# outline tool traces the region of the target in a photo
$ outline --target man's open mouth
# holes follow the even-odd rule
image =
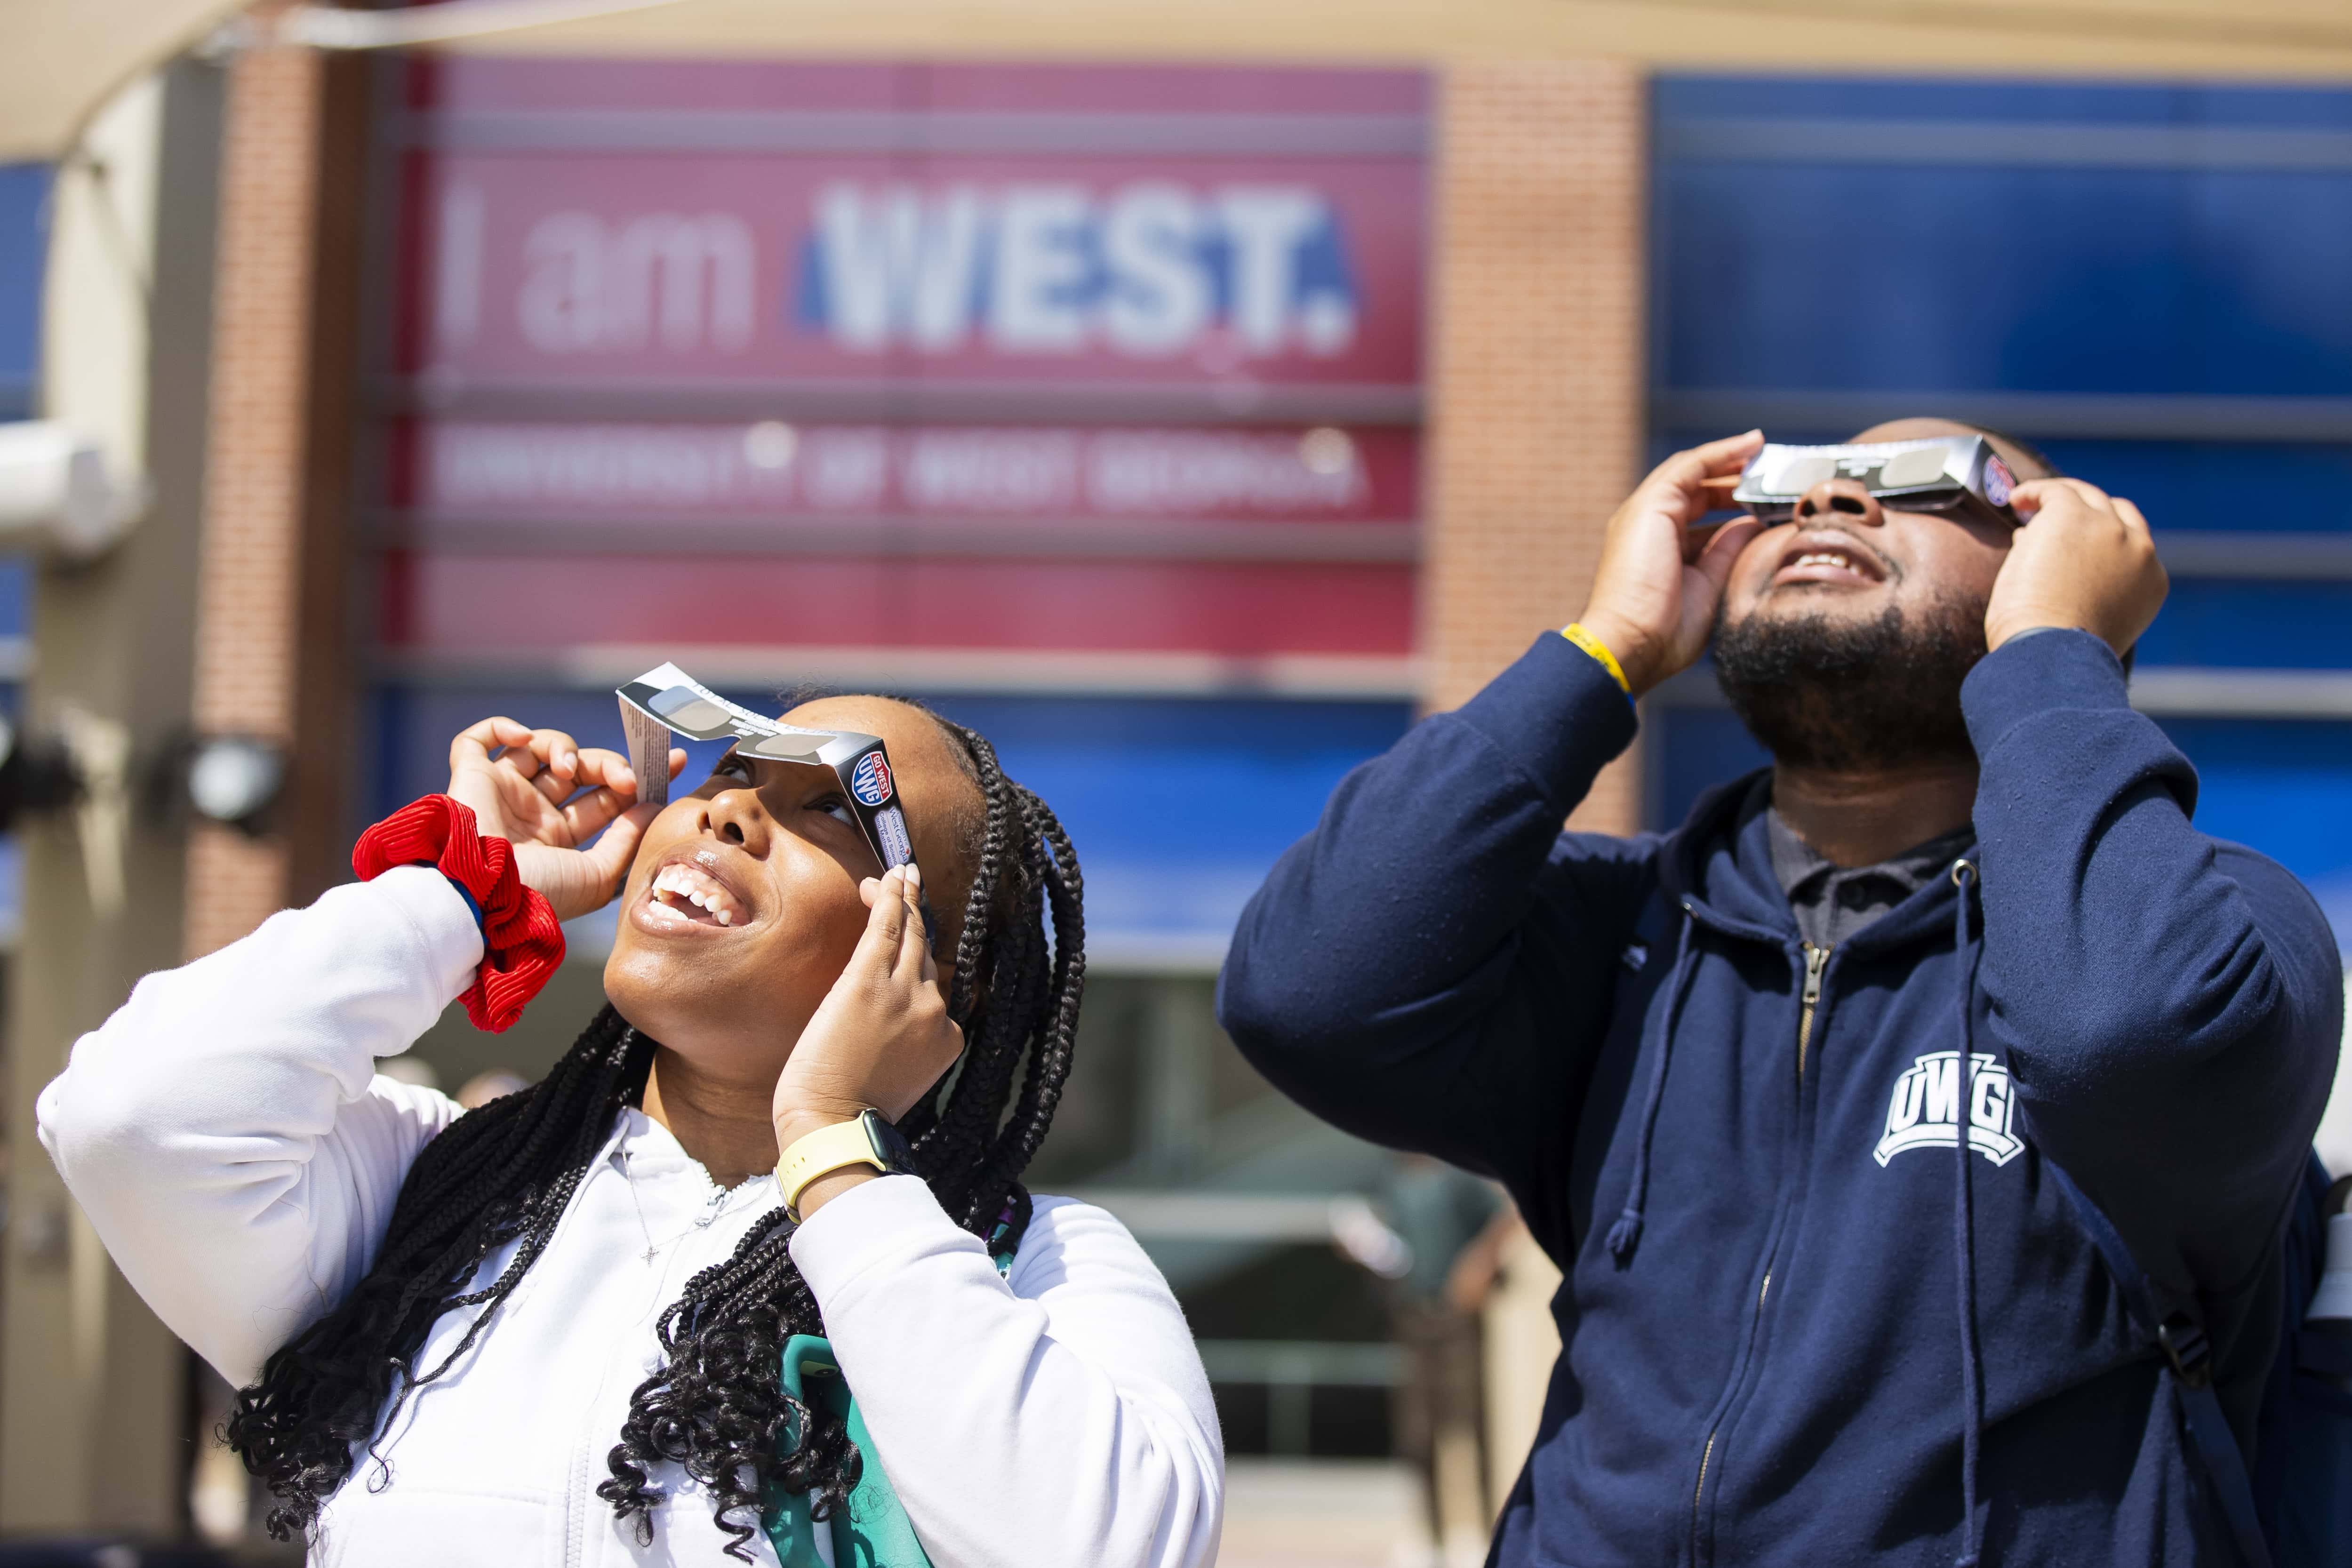
[[[1772,584],[1873,584],[1885,581],[1888,574],[1874,552],[1830,536],[1816,536],[1794,542],[1772,578]]]
[[[751,914],[734,892],[716,878],[689,862],[679,861],[664,866],[654,877],[647,894],[649,910],[692,924],[729,927],[748,923]]]

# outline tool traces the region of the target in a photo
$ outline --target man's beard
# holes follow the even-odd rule
[[[1719,622],[1713,648],[1720,687],[1733,710],[1756,739],[1782,763],[1839,773],[1874,772],[1975,759],[1958,699],[1963,679],[1986,651],[1982,608],[1941,599],[1915,626],[1895,605],[1871,622],[1840,623],[1819,612],[1784,617],[1752,612],[1738,623]]]

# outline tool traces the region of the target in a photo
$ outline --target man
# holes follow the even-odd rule
[[[1344,1128],[1500,1179],[1568,1279],[1554,1306],[1563,1343],[1535,1447],[1497,1525],[1497,1564],[2229,1563],[2236,1553],[2153,1352],[2104,1268],[2078,1203],[2107,1216],[2161,1290],[2198,1310],[2228,1415],[2246,1446],[2281,1316],[2280,1233],[2333,1072],[2342,1007],[2337,953],[2317,907],[2281,867],[2192,828],[2196,774],[2155,725],[2128,708],[2122,660],[2161,605],[2166,581],[2140,512],[1999,437],[2024,523],[1891,509],[1851,479],[1815,484],[1785,526],[1734,521],[1685,559],[1710,478],[1738,473],[1761,443],[1754,431],[1668,458],[1612,518],[1577,642],[1552,632],[1461,710],[1430,719],[1341,784],[1316,831],[1286,854],[1244,914],[1221,985],[1225,1026],[1272,1081]],[[1713,631],[1722,686],[1775,765],[1704,795],[1682,827],[1625,841],[1558,828],[1636,727],[1630,699],[1698,659]],[[1979,434],[1945,421],[1903,420],[1857,440]]]
[[[1517,1219],[1491,1184],[1425,1155],[1405,1154],[1393,1162],[1354,1223],[1333,1225],[1339,1250],[1382,1279],[1396,1346],[1403,1352],[1403,1375],[1392,1391],[1391,1419],[1396,1452],[1410,1462],[1420,1485],[1430,1548],[1423,1558],[1433,1568],[1479,1563],[1485,1555],[1489,1511],[1486,1472],[1483,1310],[1500,1272],[1502,1248],[1516,1232]]]

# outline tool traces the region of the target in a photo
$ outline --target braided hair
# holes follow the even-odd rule
[[[271,1356],[256,1384],[237,1394],[226,1437],[274,1496],[267,1528],[280,1541],[313,1528],[321,1509],[366,1454],[373,1488],[390,1483],[390,1464],[377,1447],[405,1400],[465,1358],[540,1254],[623,1108],[641,1099],[657,1045],[605,1006],[541,1082],[463,1115],[424,1147],[407,1173],[374,1266],[344,1300]],[[1034,794],[1006,777],[986,739],[932,713],[987,808],[961,847],[977,861],[950,976],[949,1010],[966,1037],[959,1067],[899,1121],[919,1173],[950,1217],[1002,1251],[1017,1245],[1032,1209],[1019,1178],[1044,1138],[1069,1070],[1084,978],[1082,880],[1073,848],[1054,814]],[[648,1545],[660,1500],[649,1468],[672,1461],[709,1491],[730,1554],[749,1563],[765,1492],[814,1493],[820,1519],[845,1506],[860,1465],[843,1422],[790,1399],[780,1385],[781,1350],[791,1334],[824,1332],[818,1305],[787,1250],[793,1226],[780,1207],[755,1224],[729,1258],[697,1274],[656,1321],[663,1364],[635,1389],[598,1492]],[[457,1346],[423,1370],[416,1361],[435,1321],[454,1310],[474,1313]],[[492,1257],[513,1243],[512,1258],[487,1286],[468,1288]],[[787,1426],[802,1435],[789,1458],[778,1453]]]

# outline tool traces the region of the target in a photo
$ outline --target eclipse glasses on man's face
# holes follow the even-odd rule
[[[735,753],[758,760],[826,766],[836,775],[866,838],[885,870],[915,862],[911,841],[882,740],[875,735],[848,731],[812,730],[787,725],[727,700],[667,662],[615,690],[641,801],[665,805],[668,798],[668,752],[673,733],[698,741],[733,740]]]
[[[1738,477],[1727,504],[1749,511],[1769,524],[1790,520],[1805,494],[1824,481],[1843,479],[1858,483],[1887,509],[1927,512],[1966,512],[2013,528],[2022,521],[2009,503],[2017,482],[2010,468],[1984,437],[1973,436],[1831,446],[1765,445]]]

